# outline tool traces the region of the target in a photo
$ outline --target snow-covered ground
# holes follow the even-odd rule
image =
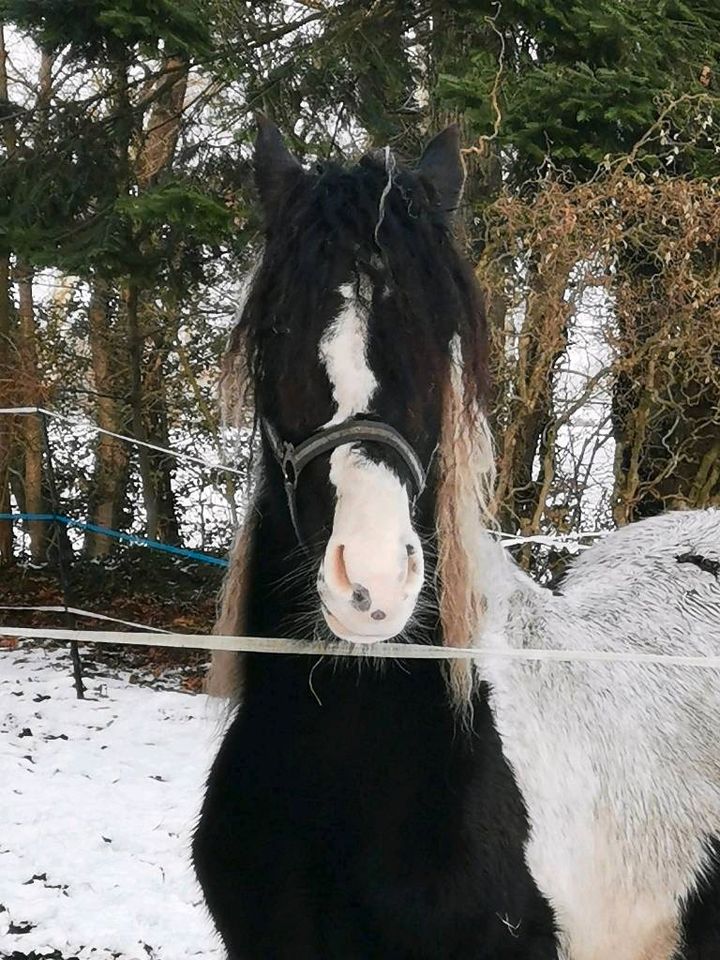
[[[87,701],[75,700],[67,653],[20,646],[16,651],[0,650],[0,957],[57,952],[61,957],[82,960],[185,960],[195,958],[219,960],[222,955],[189,865],[190,834],[201,800],[204,777],[221,731],[218,713],[205,697],[129,685],[126,677],[96,677],[88,682]]]

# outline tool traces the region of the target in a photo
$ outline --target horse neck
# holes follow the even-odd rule
[[[510,606],[536,595],[540,588],[525,571],[520,568],[497,537],[479,520],[470,547],[474,554],[475,589],[483,599],[483,615],[473,640],[474,645],[482,645],[484,636],[503,633],[507,627]]]

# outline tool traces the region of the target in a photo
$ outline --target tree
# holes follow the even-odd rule
[[[48,50],[58,53],[82,75],[94,66],[99,89],[80,103],[75,88],[58,91],[55,100],[42,108],[48,131],[30,157],[9,151],[4,173],[7,195],[13,197],[4,219],[11,246],[23,261],[73,271],[89,282],[88,327],[97,399],[94,417],[107,432],[98,439],[90,518],[104,527],[121,525],[128,466],[128,448],[108,434],[129,432],[160,445],[167,445],[167,416],[163,408],[161,364],[144,365],[149,343],[167,355],[167,339],[144,328],[143,295],[161,279],[160,295],[175,297],[177,287],[199,281],[203,244],[221,239],[232,218],[223,199],[197,189],[194,171],[174,172],[173,161],[182,123],[191,57],[208,53],[209,32],[196,3],[121,4],[101,2],[77,5],[77,18],[68,15],[68,3],[6,3],[6,13]],[[171,463],[156,458],[140,445],[138,454],[149,536],[177,542],[179,537],[170,481]],[[107,551],[111,541],[90,533],[86,547],[91,554]],[[143,71],[146,80],[139,85],[131,74]],[[145,376],[152,369],[154,383]],[[183,238],[182,229],[194,232]]]
[[[542,175],[574,182],[590,181],[599,167],[630,153],[634,166],[649,175],[707,178],[718,175],[717,147],[701,129],[697,117],[718,117],[717,64],[720,47],[720,8],[709,2],[582,0],[557,5],[553,0],[505,0],[500,4],[470,2],[458,5],[467,21],[481,20],[491,26],[501,45],[502,61],[490,47],[481,47],[440,78],[442,95],[473,119],[482,133],[481,148],[498,151],[504,179],[513,194],[530,202],[543,188]],[[535,532],[544,506],[541,501],[544,448],[554,417],[552,406],[554,371],[565,350],[572,300],[561,301],[577,261],[554,253],[544,265],[531,255],[527,261],[530,293],[517,339],[518,363],[509,365],[505,354],[508,338],[516,342],[502,309],[496,310],[495,347],[499,390],[494,407],[503,410],[498,420],[504,526]],[[624,454],[619,457],[616,495],[627,507],[614,513],[621,522],[673,503],[707,503],[708,485],[702,498],[696,482],[671,469],[679,461],[706,465],[714,444],[713,429],[692,427],[702,388],[674,365],[676,391],[688,400],[668,405],[685,421],[675,438],[684,438],[682,455],[662,442],[669,420],[658,409],[646,411],[649,427],[635,468]],[[622,449],[632,447],[641,394],[645,405],[657,403],[642,386],[648,372],[636,365],[617,380],[614,395],[616,440]],[[659,290],[665,267],[636,247],[617,253],[617,287],[655,285],[655,304],[668,300]],[[647,341],[659,332],[662,323],[648,295],[645,318],[634,318],[634,328]],[[659,135],[672,142],[694,127],[694,133],[669,168],[660,163],[666,151]],[[625,482],[633,468],[645,477],[646,486]],[[664,474],[662,495],[650,493],[651,481]],[[706,387],[700,406],[718,406]]]
[[[498,437],[503,526],[528,532],[569,523],[563,509],[557,443],[572,401],[559,396],[562,369],[577,328],[576,302],[590,273],[613,296],[611,396],[617,450],[615,518],[619,523],[658,504],[707,502],[716,496],[712,433],[705,426],[716,405],[706,368],[678,363],[661,344],[673,310],[687,316],[694,296],[707,326],[716,318],[711,297],[714,244],[691,248],[692,265],[701,287],[662,261],[641,240],[650,227],[659,250],[658,228],[679,178],[691,180],[698,226],[713,208],[701,195],[716,166],[718,14],[711,0],[570,0],[465,0],[448,4],[426,0],[243,4],[225,0],[0,0],[0,11],[18,44],[18,29],[35,44],[37,64],[55,62],[47,80],[12,77],[5,99],[0,177],[0,364],[3,392],[16,389],[15,358],[23,356],[28,404],[45,397],[56,407],[90,415],[106,432],[97,437],[92,462],[74,463],[70,451],[60,465],[67,503],[101,526],[132,529],[174,543],[182,541],[188,483],[215,484],[206,470],[193,481],[159,450],[193,434],[201,458],[222,446],[208,370],[216,367],[232,305],[232,286],[257,252],[260,234],[252,183],[249,146],[255,110],[267,111],[286,131],[297,154],[311,164],[388,143],[411,160],[432,129],[457,121],[463,129],[469,175],[459,232],[487,287],[496,373],[491,408]],[[37,481],[31,437],[11,446],[7,417],[0,436],[0,511],[11,480],[19,497]],[[70,293],[65,301],[48,304],[37,292],[45,270],[53,270]],[[653,182],[645,213],[632,199],[637,177]],[[84,546],[91,556],[108,551],[111,541],[89,533]],[[12,554],[9,526],[0,521],[0,554]],[[131,434],[152,446],[131,447],[113,434]],[[664,440],[680,407],[682,424]],[[571,495],[581,501],[580,480]]]
[[[11,322],[10,257],[8,248],[4,244],[0,250],[0,397],[10,399],[12,326]],[[12,421],[7,417],[0,416],[0,514],[8,514],[10,510],[10,463],[12,444]],[[9,104],[7,74],[7,55],[4,26],[0,25],[0,100],[5,107],[6,115]],[[0,520],[0,563],[8,563],[13,561],[13,534],[11,520]],[[12,148],[12,132],[11,121],[6,117],[2,125],[6,149]]]

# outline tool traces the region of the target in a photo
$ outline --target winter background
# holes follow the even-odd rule
[[[154,183],[121,185],[98,241],[91,228],[82,257],[50,237],[35,255],[31,280],[38,352],[29,390],[73,421],[52,421],[49,429],[64,510],[79,520],[92,519],[92,479],[99,470],[94,424],[101,395],[87,327],[94,277],[85,257],[103,256],[106,237],[135,231],[162,265],[161,278],[140,279],[143,376],[160,352],[164,359],[164,444],[194,459],[168,466],[180,543],[222,556],[243,513],[248,438],[220,423],[216,386],[221,353],[237,309],[244,276],[256,252],[258,224],[248,170],[254,108],[273,114],[309,167],[316,159],[392,140],[409,157],[443,118],[462,116],[466,144],[482,144],[468,160],[482,186],[485,160],[502,173],[494,189],[516,203],[494,220],[499,239],[485,273],[505,303],[503,343],[496,362],[508,375],[498,420],[500,450],[509,428],[524,417],[531,450],[531,480],[509,456],[509,486],[522,489],[503,533],[508,544],[533,544],[524,557],[540,576],[613,526],[613,506],[628,488],[615,437],[635,441],[633,416],[612,422],[618,368],[647,380],[650,442],[666,487],[677,463],[700,463],[706,432],[675,430],[684,423],[683,400],[671,388],[699,378],[676,362],[698,340],[698,357],[709,352],[698,334],[715,322],[718,341],[716,228],[710,238],[707,223],[719,222],[707,185],[718,172],[717,77],[710,45],[720,31],[686,20],[674,25],[652,5],[573,0],[574,18],[532,17],[555,4],[465,4],[465,21],[455,21],[455,4],[438,4],[431,18],[417,4],[357,4],[343,0],[235,4],[232,0],[206,0],[215,49],[193,52],[177,143]],[[76,700],[67,651],[37,642],[4,645],[0,626],[0,957],[13,960],[147,960],[222,957],[188,861],[192,829],[225,720],[218,704],[189,689],[180,670],[163,670],[160,680],[88,655],[86,700]],[[116,148],[122,125],[107,64],[99,67],[73,35],[53,65],[54,122],[60,135],[79,129]],[[147,30],[151,40],[132,45],[125,89],[141,128],[151,131],[151,105],[167,79],[164,14],[195,9],[190,0],[146,5],[93,0],[93,8],[117,15],[103,29]],[[43,159],[43,124],[36,125],[40,48],[10,22],[3,23],[10,100],[17,108],[20,176],[26,159]],[[181,218],[214,210],[216,236],[189,249],[170,247],[178,223],[164,186],[183,186]],[[180,602],[113,609],[117,617],[162,627],[192,628],[180,621],[195,601],[195,582]],[[536,396],[518,374],[518,357],[561,318],[562,345],[551,344]],[[132,454],[123,493],[122,530],[147,534],[143,479]],[[39,595],[43,573],[25,526],[13,529],[14,589],[20,579]],[[121,305],[131,286],[124,261],[111,279],[107,321],[112,334],[123,322]],[[84,555],[83,535],[70,529],[71,545],[90,582],[121,559]],[[645,298],[643,271],[633,274],[637,238],[664,269]],[[632,318],[657,333],[655,354],[634,362]],[[650,158],[616,176],[607,159],[642,143]],[[653,461],[638,490],[629,490],[627,509],[652,499]],[[542,496],[544,443],[552,436],[554,451],[548,496]],[[701,366],[706,397],[717,397],[717,371]],[[491,91],[508,84],[500,121],[491,110]],[[92,196],[71,227],[94,227]],[[690,93],[690,113],[669,111],[670,97]],[[177,249],[191,260],[191,277],[174,273]],[[562,275],[558,296],[544,290],[543,262],[550,277]],[[10,223],[24,244],[36,241],[26,222]],[[131,167],[147,143],[142,136],[125,151]],[[597,212],[582,219],[591,193],[573,186],[596,188]],[[6,568],[0,568],[0,605],[11,590]],[[47,0],[37,8],[61,13],[68,0]],[[702,488],[708,502],[719,499],[718,479]],[[560,184],[557,208],[538,202]],[[676,484],[662,496],[687,497],[687,484]],[[144,415],[157,399],[150,391],[138,401]],[[212,600],[197,628],[210,631]],[[220,464],[242,467],[237,484]],[[113,603],[123,600],[124,582],[114,588]],[[683,347],[667,347],[667,330]]]

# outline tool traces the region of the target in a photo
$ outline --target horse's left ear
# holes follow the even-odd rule
[[[426,147],[419,164],[419,173],[432,184],[443,211],[453,213],[459,205],[462,195],[466,173],[460,149],[460,132],[458,124],[453,124],[435,136]]]
[[[257,129],[254,164],[256,183],[266,215],[273,217],[277,212],[283,196],[295,180],[304,173],[299,162],[289,151],[276,125],[263,115],[256,115]]]

